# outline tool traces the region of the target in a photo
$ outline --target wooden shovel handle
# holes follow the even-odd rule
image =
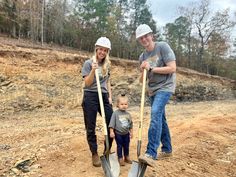
[[[104,108],[103,99],[102,95],[101,86],[99,78],[98,68],[97,70],[96,68],[95,73],[96,81],[97,85],[99,100],[100,108],[102,117],[103,127],[103,132],[105,137],[106,151],[107,152],[104,152],[106,156],[107,160],[108,159],[109,153],[109,139],[107,129],[106,120]],[[96,62],[96,60],[94,57],[93,61]]]
[[[146,81],[147,71],[148,70],[144,69],[143,74],[142,90],[141,100],[140,115],[139,125],[138,134],[138,138],[137,151],[137,155],[139,158],[141,150],[142,139],[142,135],[143,121],[144,107],[145,95]]]
[[[103,130],[104,128],[103,132],[106,137],[108,135],[106,121],[104,107],[102,94],[100,81],[99,78],[98,69],[96,69],[95,72],[96,81],[97,85],[99,100],[99,101],[101,112],[102,117],[103,121],[102,120],[103,124]],[[95,63],[96,61],[95,56],[93,60]]]
[[[140,115],[139,125],[138,136],[138,140],[141,141],[142,135],[143,122],[144,110],[144,108],[145,95],[146,81],[147,71],[148,70],[144,69],[143,74],[142,90],[141,100]]]

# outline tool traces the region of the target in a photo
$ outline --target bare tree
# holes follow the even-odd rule
[[[182,15],[187,17],[191,20],[193,27],[196,31],[196,33],[200,42],[198,50],[198,58],[202,72],[203,70],[203,63],[204,51],[207,45],[209,40],[215,32],[216,33],[223,35],[223,36],[229,34],[230,30],[236,25],[235,21],[231,21],[230,18],[229,13],[229,9],[226,9],[222,11],[218,11],[214,14],[212,14],[209,7],[210,3],[210,0],[201,0],[200,2],[193,4],[192,2],[191,6],[185,7],[181,7],[181,11]]]
[[[44,31],[43,33],[44,29],[44,23],[43,25],[44,19],[43,21],[44,17],[44,0],[42,0],[42,5],[41,18],[41,45],[43,45],[44,37]]]

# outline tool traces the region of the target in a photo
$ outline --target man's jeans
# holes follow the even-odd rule
[[[155,159],[157,159],[157,150],[160,145],[160,141],[162,143],[162,147],[161,148],[162,152],[172,152],[172,150],[170,134],[165,114],[165,107],[172,94],[173,93],[167,92],[160,91],[162,92],[157,92],[155,95],[150,97],[151,105],[151,119],[149,128],[148,133],[148,143],[146,153],[150,155]]]

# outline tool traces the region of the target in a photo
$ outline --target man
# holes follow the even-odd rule
[[[164,158],[165,157],[170,157],[172,154],[172,149],[170,133],[166,119],[165,111],[165,107],[175,90],[176,82],[176,61],[174,53],[168,44],[164,42],[153,42],[153,33],[152,29],[146,24],[142,24],[137,27],[136,32],[136,38],[141,45],[145,48],[145,51],[141,54],[139,58],[140,64],[140,68],[142,72],[140,79],[141,83],[143,79],[143,72],[145,68],[147,70],[148,90],[149,95],[151,104],[151,118],[148,133],[148,142],[145,154],[139,157],[139,161],[147,164],[154,167],[155,165],[155,160]],[[161,149],[161,153],[157,155],[157,150],[160,145],[162,143]]]

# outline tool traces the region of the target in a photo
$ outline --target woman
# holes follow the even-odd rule
[[[84,81],[85,85],[84,89],[84,95],[82,105],[83,109],[85,126],[87,135],[87,139],[92,155],[92,160],[93,166],[98,167],[102,166],[99,158],[97,149],[98,149],[96,133],[95,132],[97,112],[101,113],[99,101],[98,92],[95,74],[95,70],[98,69],[99,77],[102,93],[104,107],[106,123],[108,128],[108,126],[113,112],[112,107],[112,98],[110,80],[110,67],[109,52],[111,49],[111,44],[109,39],[105,37],[100,37],[95,44],[95,52],[94,56],[90,59],[86,60],[83,66],[82,70],[82,74]],[[109,138],[109,144],[111,149],[112,142],[112,138]],[[109,135],[108,133],[108,137],[110,137]],[[105,148],[104,151],[105,153]]]

